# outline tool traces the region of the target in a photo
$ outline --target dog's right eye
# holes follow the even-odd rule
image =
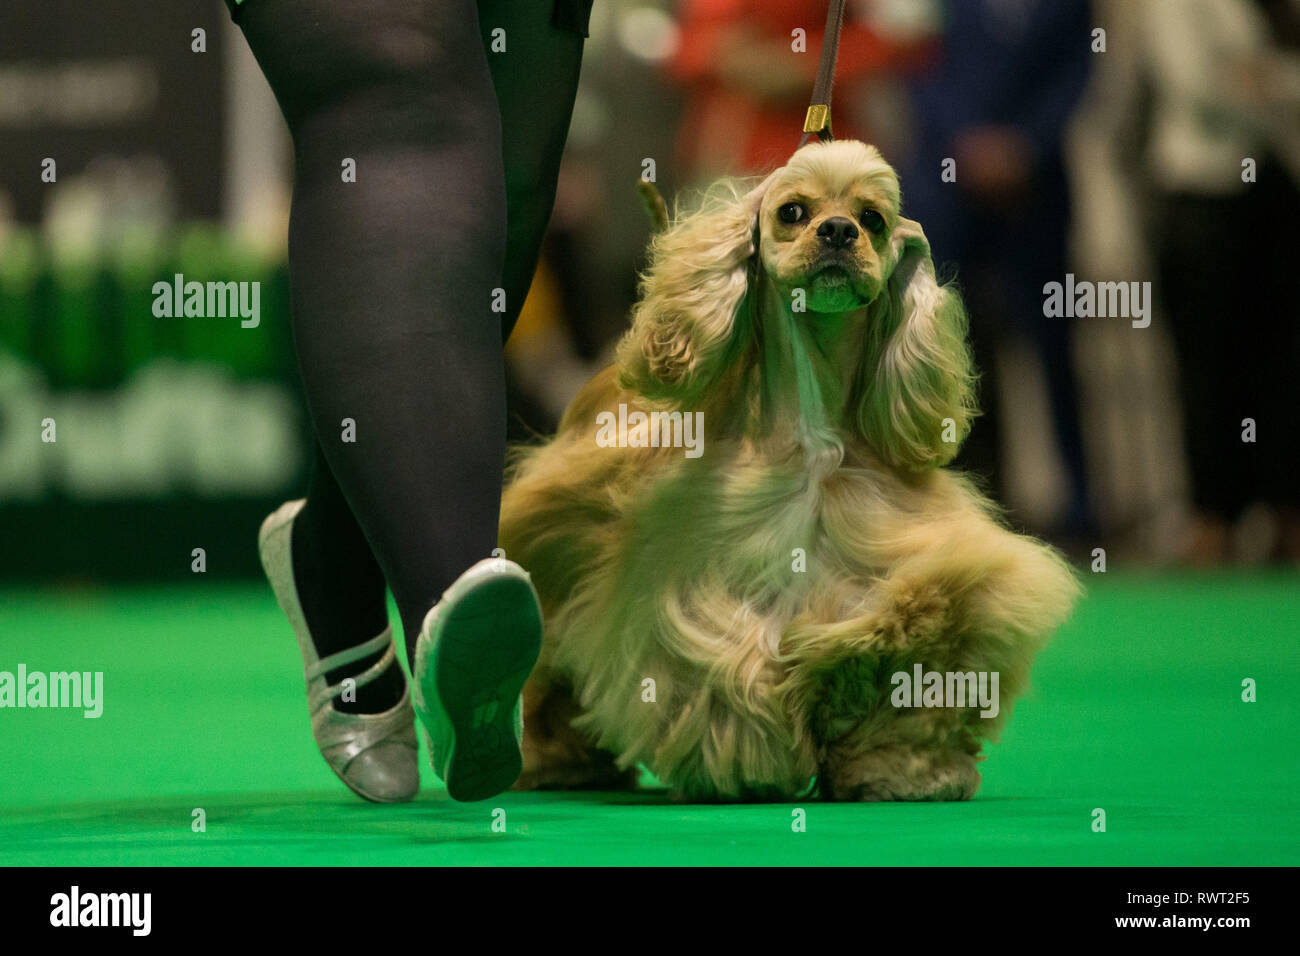
[[[782,205],[778,209],[778,217],[781,222],[788,224],[793,224],[798,222],[806,217],[806,212],[803,206],[795,202],[790,202]]]

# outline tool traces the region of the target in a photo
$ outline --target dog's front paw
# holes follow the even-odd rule
[[[978,789],[981,780],[974,755],[950,749],[934,750],[886,746],[862,753],[836,753],[833,747],[820,776],[822,795],[830,800],[867,802],[888,801],[956,801],[970,799]]]

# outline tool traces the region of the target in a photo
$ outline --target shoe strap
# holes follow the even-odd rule
[[[316,664],[306,670],[305,677],[310,681],[330,671],[370,656],[387,647],[391,654],[393,646],[392,631],[390,627],[371,640],[320,659]]]
[[[391,666],[396,666],[396,657],[394,649],[391,645],[376,663],[364,671],[337,684],[330,685],[321,680],[314,694],[309,694],[313,709],[326,705],[346,691],[349,679],[354,690],[364,687],[378,677]]]

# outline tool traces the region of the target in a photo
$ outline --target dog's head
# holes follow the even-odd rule
[[[901,217],[898,177],[875,148],[851,139],[803,146],[784,166],[747,191],[732,181],[717,184],[700,207],[655,237],[631,327],[617,354],[620,383],[654,402],[685,408],[700,408],[728,368],[757,356],[766,375],[787,373],[797,379],[801,415],[817,418],[803,432],[826,431],[823,395],[845,394],[847,406],[828,416],[859,435],[888,463],[910,471],[944,464],[954,456],[974,414],[973,382],[964,311],[956,292],[937,284],[925,235],[918,223]],[[842,363],[813,363],[807,343],[832,326],[851,330],[829,340],[851,352],[847,379],[826,390],[817,384]],[[779,347],[785,355],[756,356]]]
[[[814,315],[838,314],[862,308],[877,298],[899,258],[892,241],[899,224],[900,193],[896,174],[875,149],[856,141],[839,141],[799,150],[788,164],[767,180],[758,209],[759,253],[763,268],[785,299],[793,304],[802,296],[806,311]]]

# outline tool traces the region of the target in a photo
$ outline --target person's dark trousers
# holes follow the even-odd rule
[[[386,615],[384,584],[392,590],[404,628],[409,661],[425,614],[457,576],[495,549],[507,427],[502,342],[523,303],[554,196],[555,179],[576,89],[583,40],[571,14],[557,26],[558,6],[503,0],[246,0],[235,16],[281,107],[295,146],[295,179],[289,246],[294,343],[319,450],[305,505],[294,523],[293,554],[296,581],[309,628],[321,656],[362,643],[379,633]],[[403,684],[396,673],[359,691],[355,709],[366,711],[394,702]],[[373,664],[369,658],[327,676],[331,683]]]
[[[1300,196],[1293,181],[1272,163],[1260,162],[1257,181],[1226,197],[1174,192],[1163,197],[1158,244],[1158,295],[1169,321],[1178,361],[1181,406],[1193,501],[1198,510],[1231,523],[1255,500],[1295,509],[1299,487],[1296,433],[1300,410],[1296,381],[1300,374],[1300,323],[1296,322],[1294,242],[1286,234],[1300,212]],[[1255,421],[1255,442],[1242,441],[1246,418]]]

